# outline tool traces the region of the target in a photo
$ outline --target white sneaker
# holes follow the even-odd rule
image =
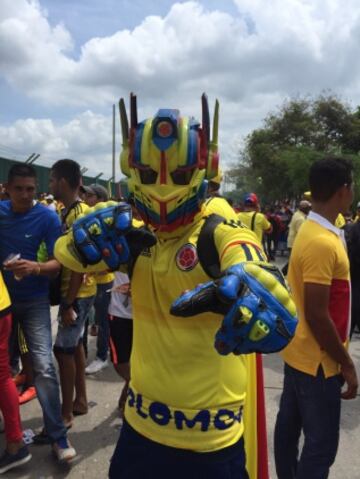
[[[86,367],[85,372],[87,374],[94,374],[100,371],[108,366],[108,360],[102,361],[101,359],[97,358],[94,360]]]
[[[67,438],[61,438],[52,445],[53,452],[60,463],[61,462],[68,462],[72,460],[76,455],[76,451],[75,450],[72,446]]]

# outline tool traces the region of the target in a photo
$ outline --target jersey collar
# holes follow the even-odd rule
[[[338,236],[338,238],[339,236],[345,245],[345,240],[344,231],[338,228],[330,222],[324,217],[315,212],[311,211],[308,216],[307,219],[319,224],[320,225],[326,229],[332,232]]]

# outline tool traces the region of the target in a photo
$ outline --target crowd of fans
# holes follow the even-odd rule
[[[88,410],[85,374],[93,374],[107,366],[109,350],[116,370],[125,381],[125,386],[129,379],[129,358],[131,346],[131,303],[129,299],[129,282],[125,274],[104,272],[95,275],[75,273],[60,265],[53,255],[55,242],[61,234],[67,231],[78,217],[99,202],[109,200],[107,190],[99,185],[82,186],[80,168],[73,160],[60,160],[52,166],[50,178],[50,193],[36,195],[36,173],[32,166],[19,163],[10,169],[6,188],[1,189],[0,216],[0,260],[2,265],[1,288],[1,316],[8,315],[11,301],[12,322],[0,320],[0,387],[1,391],[0,406],[4,416],[7,448],[0,462],[0,473],[30,460],[30,454],[23,442],[19,416],[19,406],[37,397],[43,412],[44,428],[33,437],[35,444],[50,444],[59,461],[69,461],[77,454],[67,438],[67,431],[73,426],[74,416],[86,414]],[[97,358],[86,367],[87,349],[87,330],[97,326],[92,333],[97,335]],[[53,346],[50,310],[51,305],[59,306],[57,334]],[[123,410],[126,394],[126,386],[119,402],[119,407]],[[58,367],[60,380],[60,389],[53,357],[53,351]],[[6,405],[2,392],[7,391]],[[124,327],[119,319],[124,317]],[[11,365],[11,380],[8,372]]]
[[[107,366],[109,355],[117,373],[126,382],[117,403],[121,415],[124,410],[130,376],[129,364],[132,340],[132,316],[129,278],[125,273],[104,271],[96,274],[84,274],[71,271],[54,259],[54,245],[59,236],[69,230],[77,218],[99,203],[110,200],[107,189],[97,184],[82,186],[79,164],[71,160],[60,160],[51,167],[49,192],[36,195],[36,173],[31,165],[17,164],[11,168],[6,186],[0,188],[0,261],[2,265],[0,276],[0,389],[0,407],[5,418],[6,450],[0,461],[0,474],[11,468],[26,463],[32,456],[23,442],[19,411],[19,406],[37,397],[42,408],[44,428],[35,435],[34,444],[50,444],[59,461],[68,461],[75,457],[76,453],[68,438],[68,431],[73,425],[75,416],[87,414],[86,374],[95,374]],[[242,223],[254,232],[263,246],[269,260],[275,260],[276,255],[287,255],[291,253],[295,238],[311,210],[311,198],[306,194],[297,204],[287,201],[279,201],[262,209],[256,193],[246,194],[240,206],[230,207],[219,195],[219,180],[210,183],[208,204],[220,200],[219,207],[224,210],[224,215]],[[360,234],[346,226],[358,223],[360,215],[360,203],[356,215],[337,215],[337,224],[348,231],[350,255],[355,258],[360,244]],[[96,358],[87,365],[88,334],[96,337]],[[51,306],[58,306],[58,327],[54,343],[50,311]],[[359,288],[360,282],[354,271],[353,276],[354,288]],[[357,304],[352,317],[360,317]],[[54,356],[59,370],[59,381],[56,372]],[[278,424],[278,437],[282,433]],[[287,275],[287,264],[283,271]],[[12,320],[10,318],[10,297]]]

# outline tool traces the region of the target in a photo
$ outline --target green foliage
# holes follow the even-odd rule
[[[230,173],[235,180],[238,193],[249,191],[255,191],[266,201],[288,198],[300,198],[304,191],[308,190],[308,173],[310,166],[314,161],[323,157],[327,154],[334,154],[350,157],[354,163],[356,176],[360,177],[360,106],[353,112],[350,107],[333,95],[322,95],[314,99],[302,98],[289,100],[275,113],[270,114],[264,121],[264,126],[253,131],[246,139],[244,148],[240,153],[239,162]],[[356,192],[358,198],[360,193],[360,187]]]

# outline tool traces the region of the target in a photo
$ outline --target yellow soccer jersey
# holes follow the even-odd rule
[[[293,246],[289,267],[288,279],[299,314],[299,322],[295,336],[288,346],[281,353],[284,361],[297,370],[316,376],[320,364],[324,371],[325,377],[329,377],[339,373],[339,366],[320,346],[312,333],[305,316],[304,293],[304,284],[311,283],[325,285],[330,287],[329,296],[329,313],[341,339],[345,344],[348,339],[351,304],[349,265],[348,256],[339,232],[321,216],[311,212],[309,218],[301,228]]]
[[[223,319],[221,315],[206,313],[189,318],[173,317],[169,312],[172,302],[186,289],[193,289],[197,284],[210,281],[198,261],[196,246],[199,233],[203,224],[201,219],[179,233],[177,237],[159,238],[155,246],[144,251],[137,259],[131,280],[134,330],[131,363],[131,378],[125,415],[126,419],[135,430],[151,440],[177,448],[189,449],[198,452],[215,451],[236,443],[243,433],[242,412],[246,394],[247,380],[246,373],[247,369],[245,356],[220,356],[214,348],[214,339]],[[222,223],[215,229],[214,238],[219,255],[222,270],[248,259],[264,259],[261,247],[254,233],[246,228]]]
[[[95,280],[97,284],[106,284],[111,282],[114,281],[115,276],[114,273],[113,273],[106,271],[104,272],[95,274]]]
[[[335,221],[335,226],[340,229],[341,228],[346,224],[346,221],[344,217],[341,213],[339,213]]]
[[[73,205],[70,209],[68,213],[63,220],[64,231],[67,231],[72,225],[79,216],[87,212],[89,208],[86,204],[82,202],[78,202],[77,204]],[[97,287],[96,285],[96,281],[93,274],[85,274],[84,278],[83,283],[80,288],[77,295],[78,298],[90,297],[95,295]],[[67,268],[63,266],[61,274],[61,293],[64,298],[66,296],[69,285],[70,277],[72,272]]]
[[[271,225],[264,214],[257,212],[251,211],[242,212],[238,213],[237,218],[251,230],[253,216],[256,214],[254,222],[253,230],[257,236],[260,242],[262,243],[263,233],[271,228]]]
[[[216,214],[225,218],[228,220],[238,221],[237,214],[225,198],[219,197],[211,197],[206,200],[205,205],[205,210],[206,214]]]
[[[258,455],[259,443],[258,434],[262,434],[261,426],[259,426],[258,407],[259,396],[262,396],[261,392],[257,389],[261,387],[258,381],[258,368],[263,368],[260,360],[257,365],[256,353],[244,355],[242,358],[246,367],[247,377],[246,400],[244,404],[243,414],[244,424],[244,436],[246,452],[246,464],[247,470],[251,478],[258,479]],[[216,214],[225,217],[227,221],[238,222],[237,214],[225,199],[220,197],[214,197],[208,199],[205,203],[205,215]]]
[[[4,281],[3,278],[1,271],[0,272],[0,316],[4,316],[6,314],[10,307],[10,298]]]

